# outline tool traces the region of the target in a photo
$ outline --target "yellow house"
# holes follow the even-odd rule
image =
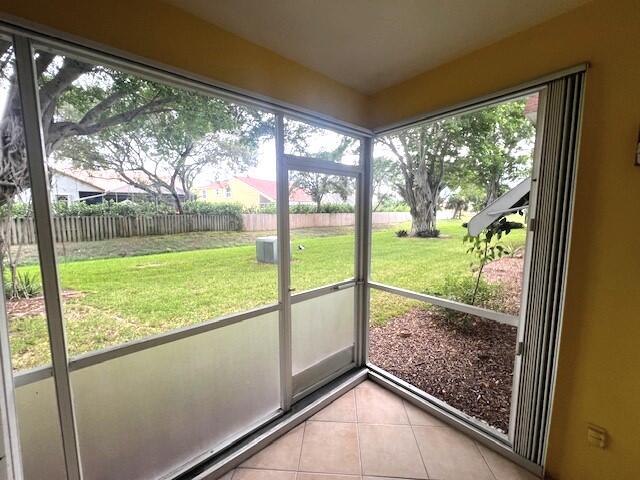
[[[248,177],[233,177],[227,180],[216,181],[197,189],[198,200],[214,203],[238,203],[247,208],[267,206],[276,202],[276,182],[272,180],[260,179]],[[294,189],[290,195],[290,203],[294,204],[313,203],[312,200],[306,193],[299,189]]]

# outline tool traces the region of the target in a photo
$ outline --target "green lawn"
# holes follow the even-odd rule
[[[213,248],[123,257],[61,262],[59,269],[62,287],[65,292],[77,294],[65,298],[65,315],[70,355],[75,355],[212,319],[222,315],[277,302],[277,268],[273,265],[258,264],[255,260],[254,236],[238,233],[236,238],[226,234],[226,240]],[[436,239],[397,238],[394,233],[397,228],[374,231],[372,250],[374,280],[422,292],[434,292],[445,275],[469,272],[473,258],[466,253],[466,246],[462,242],[464,231],[459,221],[440,221],[439,227],[444,238]],[[309,237],[309,232],[294,231],[292,245],[292,285],[298,292],[344,279],[352,276],[354,261],[353,250],[354,238],[348,229],[332,229],[327,237],[318,231]],[[13,319],[10,326],[15,369],[38,366],[48,362],[46,325],[41,314]],[[377,292],[373,297],[371,309],[374,323],[409,309],[412,304]],[[519,230],[510,233],[507,243],[522,244],[525,231]],[[116,248],[111,246],[83,255],[91,259],[127,246],[120,240],[126,246]],[[197,248],[200,244],[192,238],[175,242]],[[165,249],[158,237],[146,237],[155,245]],[[219,247],[250,241],[251,245]],[[138,248],[138,253],[148,253],[151,247]],[[69,258],[84,258],[76,250]],[[35,271],[37,266],[24,266],[23,270]]]

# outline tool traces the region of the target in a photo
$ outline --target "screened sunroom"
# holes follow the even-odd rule
[[[3,297],[1,342],[3,375],[3,478],[32,479],[271,478],[270,470],[307,479],[314,473],[363,477],[457,478],[455,462],[478,461],[483,473],[469,465],[466,478],[497,478],[506,465],[519,475],[540,476],[544,465],[565,285],[585,65],[578,65],[376,129],[361,126],[242,89],[14,21],[0,25],[2,130],[1,171]],[[432,453],[444,431],[463,449],[447,461]],[[358,447],[351,457],[342,459],[344,438],[353,438]],[[470,224],[480,211],[483,223],[472,235]],[[255,248],[274,247],[267,261]],[[287,451],[282,440],[298,444]]]

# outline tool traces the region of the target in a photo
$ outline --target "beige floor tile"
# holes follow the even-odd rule
[[[406,401],[404,403],[410,424],[418,426],[447,426],[447,424],[443,422],[434,416]]]
[[[233,480],[296,480],[296,472],[289,471],[275,470],[253,469],[237,468],[233,476]]]
[[[358,424],[363,474],[370,475],[396,477],[406,477],[420,479],[426,479],[427,475],[414,435],[410,426],[398,425],[374,425]]]
[[[305,425],[302,424],[275,441],[243,463],[240,467],[246,467],[262,469],[289,470],[297,470],[300,456]]]
[[[414,480],[411,478],[389,477],[369,477],[365,476],[361,478],[363,479],[361,480]]]
[[[351,475],[329,474],[299,472],[296,480],[361,480],[361,476]]]
[[[354,390],[351,390],[334,401],[311,418],[310,420],[315,421],[353,422],[356,422],[355,396]]]
[[[219,480],[231,480],[234,473],[234,470],[232,470],[218,479]]]
[[[506,458],[491,450],[481,445],[478,445],[481,453],[485,459],[489,467],[497,480],[535,480],[539,478]]]
[[[398,477],[389,477],[369,476],[364,476],[363,475],[362,480],[415,480],[413,479],[404,478]]]
[[[352,423],[322,422],[307,422],[304,437],[299,471],[341,474],[360,474],[360,463],[356,424]]]
[[[439,480],[493,480],[492,475],[474,441],[457,431],[449,427],[438,427],[417,426],[412,427],[426,467],[430,477]]]
[[[408,418],[403,403],[402,399],[389,391],[370,381],[367,381],[356,387],[356,405],[358,422],[374,424],[408,424]]]

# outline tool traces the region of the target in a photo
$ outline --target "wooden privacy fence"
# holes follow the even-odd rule
[[[290,214],[290,229],[319,227],[342,226],[349,226],[355,224],[355,214],[351,213],[315,213],[311,214]],[[250,231],[268,231],[277,229],[277,218],[276,214],[243,214],[243,230]],[[372,222],[374,225],[399,223],[409,221],[411,217],[409,212],[373,212],[372,217]]]
[[[241,229],[247,231],[275,231],[277,227],[277,216],[273,214],[242,214],[242,226],[238,217],[231,215],[184,214],[180,215],[112,216],[61,216],[53,218],[55,238],[56,242],[81,242],[105,240],[114,238],[185,233],[203,231],[233,231]],[[290,214],[290,225],[291,229],[355,225],[355,215],[351,213],[320,213],[318,214]],[[10,235],[12,245],[36,243],[36,237],[33,218],[13,218]],[[374,225],[399,223],[410,220],[409,212],[373,212],[372,219]]]
[[[62,216],[53,218],[55,238],[56,242],[76,242],[95,241],[126,237],[173,234],[203,231],[228,231],[239,230],[241,226],[238,217],[232,215],[178,214],[174,215],[120,216]],[[11,224],[11,244],[33,244],[36,240],[33,218],[14,218]]]

